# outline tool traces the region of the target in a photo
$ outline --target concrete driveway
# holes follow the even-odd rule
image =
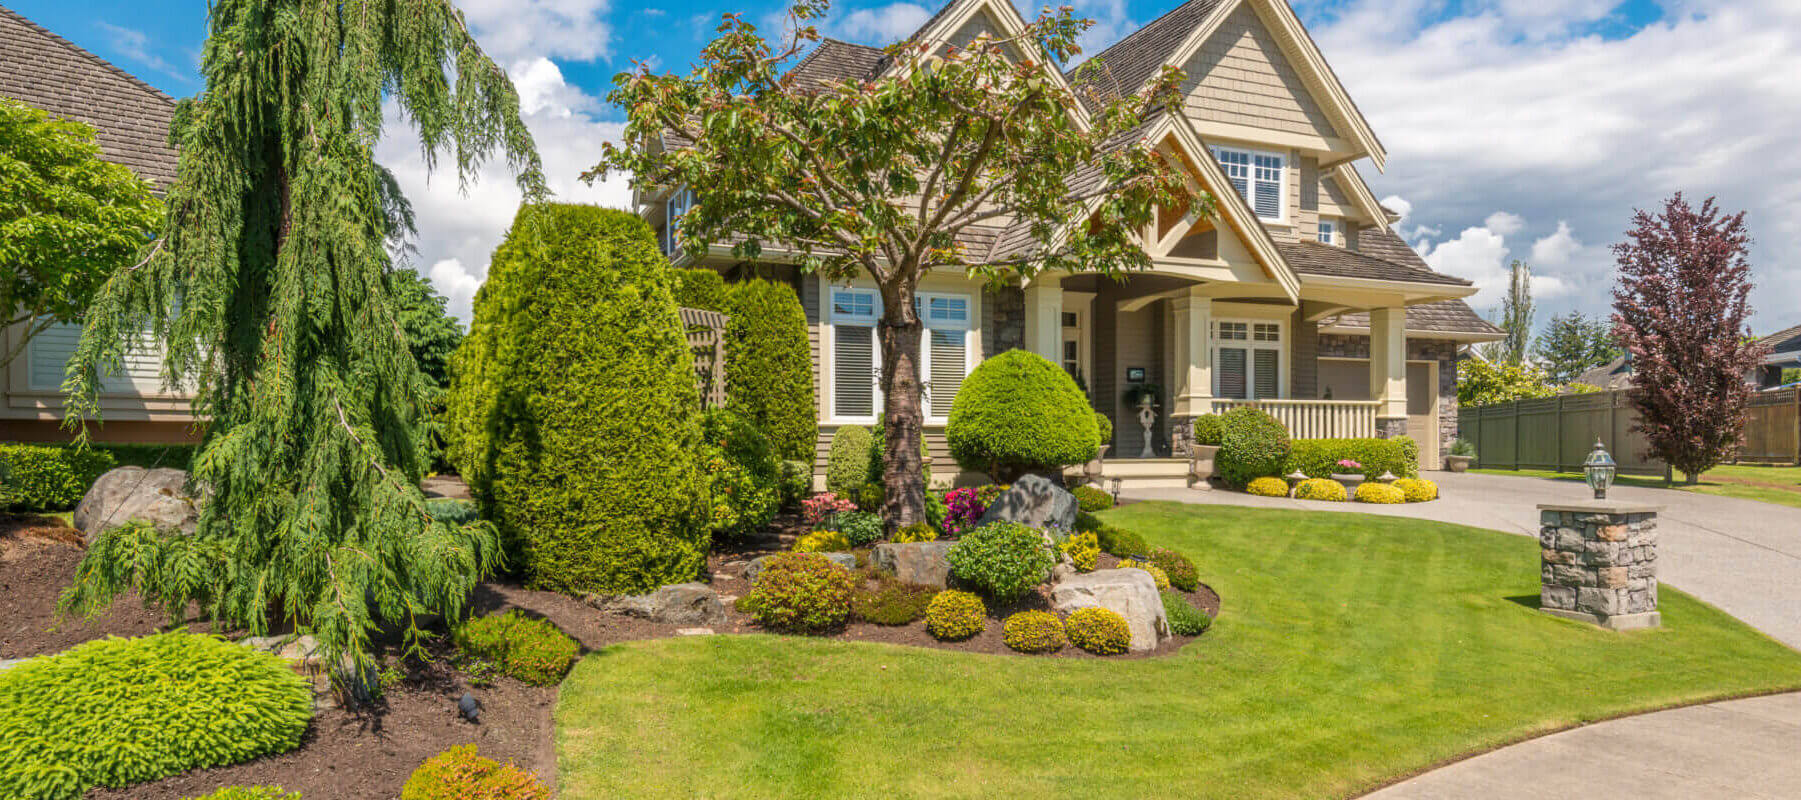
[[[1665,507],[1659,518],[1659,582],[1673,586],[1717,606],[1792,647],[1801,648],[1801,509],[1753,501],[1668,490],[1615,486],[1608,498],[1625,502],[1658,504]],[[1440,473],[1427,476],[1439,483],[1442,499],[1431,503],[1384,506],[1355,503],[1329,503],[1258,497],[1232,491],[1138,490],[1126,496],[1137,499],[1378,514],[1442,521],[1532,536],[1538,535],[1537,503],[1591,500],[1592,492],[1580,482],[1525,477]]]

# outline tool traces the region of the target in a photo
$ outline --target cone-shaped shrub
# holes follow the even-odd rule
[[[1022,350],[1011,350],[983,361],[964,381],[953,402],[946,430],[950,453],[963,469],[984,472],[999,481],[1011,481],[1022,473],[1087,462],[1096,455],[1101,440],[1093,412],[1083,392],[1065,370],[1038,355]]]
[[[728,403],[735,411],[759,427],[772,441],[780,459],[814,461],[818,423],[806,316],[795,291],[787,285],[759,279],[727,286],[729,323],[727,328],[726,373]]]
[[[451,395],[453,427],[464,439],[455,450],[475,490],[534,588],[633,594],[692,579],[701,571],[709,544],[707,484],[696,459],[702,450],[693,362],[672,301],[670,271],[647,226],[632,214],[587,206],[549,204],[524,207],[492,260],[489,283],[477,297],[472,335],[465,343]]]
[[[673,285],[672,290],[677,306],[730,314],[726,290],[722,275],[710,268],[672,270]]]

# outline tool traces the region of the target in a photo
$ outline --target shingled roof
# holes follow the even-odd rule
[[[1407,331],[1471,334],[1498,337],[1504,334],[1502,330],[1482,319],[1462,300],[1445,300],[1407,306],[1405,327]],[[1343,328],[1368,330],[1369,326],[1369,316],[1367,312],[1350,312],[1339,315],[1327,323],[1322,323],[1322,328]]]
[[[1164,64],[1182,43],[1198,28],[1205,17],[1221,5],[1222,0],[1188,0],[1092,57],[1101,69],[1090,73],[1089,81],[1108,95],[1128,96],[1136,92],[1158,74]],[[1073,82],[1077,72],[1073,70],[1065,76]]]
[[[1307,275],[1429,283],[1457,286],[1470,286],[1470,281],[1434,272],[1427,268],[1416,268],[1375,256],[1313,241],[1304,240],[1297,242],[1279,242],[1277,246],[1284,258],[1296,272]]]
[[[1770,355],[1782,359],[1801,357],[1801,325],[1797,325],[1758,340],[1760,344],[1770,347]]]
[[[825,38],[784,76],[785,80],[805,85],[810,84],[823,85],[834,81],[849,80],[866,80],[874,76],[886,56],[882,49],[829,38]]]
[[[98,144],[108,160],[124,165],[163,191],[176,177],[177,152],[166,142],[175,103],[169,96],[92,53],[47,30],[4,6],[0,6],[0,97],[10,98],[60,117],[94,127]]]

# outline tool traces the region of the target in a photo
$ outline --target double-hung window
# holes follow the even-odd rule
[[[1332,245],[1338,245],[1337,234],[1337,225],[1336,221],[1330,219],[1322,218],[1318,223],[1318,241],[1325,244]]]
[[[829,290],[830,313],[828,318],[832,329],[832,416],[840,418],[873,418],[876,414],[880,365],[875,327],[880,315],[879,295],[873,290],[834,287]]]
[[[882,361],[876,327],[882,312],[882,303],[876,290],[851,287],[830,287],[828,293],[832,359],[830,374],[831,417],[845,421],[873,420],[881,406],[880,377]],[[924,325],[920,368],[924,391],[924,412],[929,421],[940,422],[948,417],[951,404],[969,370],[974,316],[971,296],[951,293],[920,293],[916,308]]]
[[[925,380],[925,398],[926,414],[929,419],[948,419],[951,405],[968,371],[970,332],[970,297],[963,295],[927,293],[919,296],[919,312],[926,327],[922,369]]]
[[[1233,186],[1262,220],[1281,222],[1284,218],[1284,192],[1285,158],[1279,154],[1222,147],[1215,147],[1215,155]]]
[[[1221,320],[1214,324],[1214,392],[1217,397],[1232,399],[1279,399],[1281,385],[1280,374],[1282,359],[1282,327],[1279,323]]]

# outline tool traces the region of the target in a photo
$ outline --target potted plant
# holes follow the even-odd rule
[[[1456,473],[1465,472],[1475,459],[1477,454],[1473,445],[1466,440],[1456,439],[1445,457],[1445,467],[1448,471]]]
[[[1194,487],[1200,489],[1211,489],[1210,479],[1216,474],[1215,459],[1220,447],[1223,432],[1219,415],[1215,414],[1204,414],[1194,418],[1192,422],[1192,435],[1190,476],[1195,480]]]

